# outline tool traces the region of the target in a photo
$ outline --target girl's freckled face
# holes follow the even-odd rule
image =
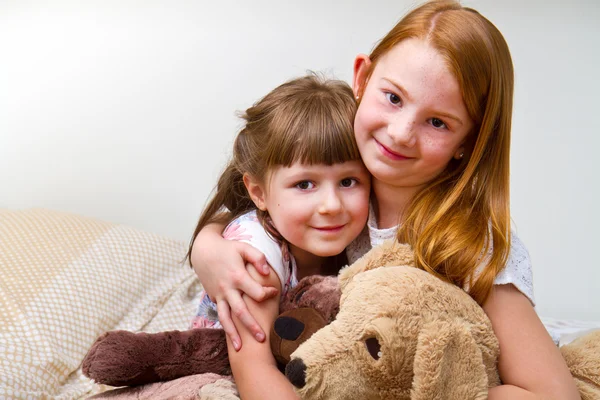
[[[459,158],[464,149],[463,144],[473,125],[463,100],[458,82],[440,53],[426,42],[419,39],[407,39],[395,46],[378,61],[364,91],[355,121],[355,134],[363,161],[377,183],[416,190],[430,182],[444,170],[452,158]]]

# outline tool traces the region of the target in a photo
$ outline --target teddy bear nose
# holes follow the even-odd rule
[[[303,359],[295,358],[288,363],[285,369],[285,374],[290,382],[297,388],[303,388],[306,383],[306,366],[302,360]]]

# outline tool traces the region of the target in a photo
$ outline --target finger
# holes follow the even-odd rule
[[[270,266],[268,265],[264,254],[252,246],[245,243],[239,242],[242,246],[239,247],[242,258],[248,263],[252,264],[260,274],[264,275],[268,275],[270,271]]]
[[[236,317],[251,333],[257,341],[261,342],[265,340],[265,335],[260,326],[256,321],[247,308],[245,303],[239,294],[236,296],[230,296],[229,301],[232,315]]]
[[[265,300],[273,297],[278,294],[278,289],[270,286],[263,286],[257,282],[248,275],[248,279],[239,280],[238,284],[239,290],[247,295],[257,302],[261,302]]]
[[[272,298],[278,295],[279,294],[279,290],[277,288],[270,286],[263,286],[263,288],[265,292],[265,297],[262,299],[264,300]]]
[[[217,309],[219,320],[226,334],[230,339],[236,351],[240,350],[242,344],[241,339],[233,322],[231,316],[228,304],[225,300],[217,301]]]

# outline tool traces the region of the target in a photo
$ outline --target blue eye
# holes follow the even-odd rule
[[[391,104],[396,105],[401,104],[401,100],[400,97],[393,93],[389,92],[388,91],[385,95],[387,99]]]
[[[314,183],[309,181],[301,181],[294,185],[296,187],[301,190],[309,190],[314,188]]]
[[[439,129],[447,129],[447,125],[441,120],[437,118],[432,118],[431,121],[431,125]]]
[[[358,182],[355,178],[345,178],[341,180],[340,185],[343,187],[347,188],[355,186]]]

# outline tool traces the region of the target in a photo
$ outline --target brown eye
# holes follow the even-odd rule
[[[401,100],[400,97],[393,93],[386,93],[386,97],[390,103],[394,105],[397,105],[401,104]]]
[[[365,343],[367,350],[372,357],[376,360],[380,359],[382,355],[381,348],[380,344],[377,338],[370,338],[366,339]]]
[[[310,181],[301,181],[295,184],[295,185],[298,189],[303,190],[309,190],[314,188],[314,183]]]
[[[432,118],[431,121],[431,125],[439,129],[446,129],[447,127],[445,123],[441,120],[437,118]]]
[[[352,178],[343,178],[340,183],[342,187],[346,187],[346,188],[354,186],[354,185],[357,181],[356,179]]]

